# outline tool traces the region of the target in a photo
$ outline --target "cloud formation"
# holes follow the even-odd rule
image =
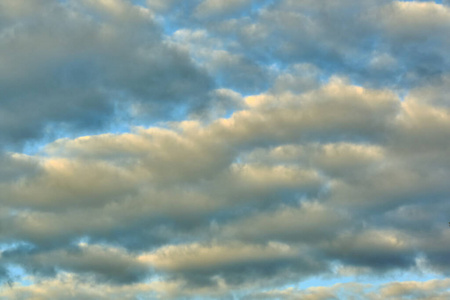
[[[104,0],[62,1],[42,0],[33,2],[5,0],[0,6],[0,107],[0,269],[0,299],[232,299],[404,299],[445,299],[449,294],[449,261],[450,233],[448,226],[450,122],[448,44],[449,6],[432,2],[368,1],[341,0],[328,4],[311,1],[138,1]]]
[[[37,1],[30,5],[22,1],[5,1],[0,17],[3,21],[0,52],[2,71],[0,75],[1,99],[1,139],[12,143],[40,137],[47,131],[61,130],[100,129],[116,119],[123,122],[130,119],[158,120],[163,116],[175,115],[175,107],[181,112],[200,108],[205,105],[212,85],[206,72],[194,65],[188,55],[181,50],[164,43],[161,29],[155,23],[153,13],[144,7],[134,6],[124,1]]]

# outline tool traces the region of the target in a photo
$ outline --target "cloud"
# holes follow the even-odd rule
[[[140,258],[151,264],[157,269],[165,272],[177,278],[182,278],[188,285],[197,286],[217,286],[222,282],[229,286],[239,286],[246,283],[252,284],[256,281],[269,282],[280,282],[293,279],[293,276],[304,276],[324,268],[323,264],[312,260],[295,249],[286,244],[272,242],[266,245],[255,245],[239,243],[233,243],[226,245],[202,245],[198,244],[171,246],[158,249],[155,253],[144,255]]]
[[[448,233],[450,161],[448,157],[450,118],[448,95],[448,6],[430,2],[363,1],[343,0],[327,5],[314,1],[190,1],[65,1],[41,0],[33,2],[7,0],[0,4],[0,138],[0,279],[5,285],[0,294],[1,299],[200,299],[401,299],[443,299],[448,297]]]
[[[237,221],[223,227],[223,236],[231,238],[246,241],[263,241],[270,240],[288,242],[296,242],[307,243],[312,246],[315,242],[331,239],[336,233],[334,228],[348,226],[348,216],[341,212],[334,210],[330,210],[317,203],[305,203],[298,207],[281,207],[275,211],[253,214],[242,220]]]
[[[75,299],[135,299],[139,297],[146,299],[160,299],[164,297],[168,299],[176,299],[182,285],[178,283],[166,283],[158,281],[147,284],[136,284],[128,286],[115,286],[101,285],[101,288],[97,288],[85,282],[80,278],[65,274],[55,279],[41,281],[39,287],[33,286],[16,286],[12,289],[5,289],[0,292],[0,296],[10,299],[21,299],[25,297],[32,299],[42,299],[53,297],[64,300]],[[432,280],[423,282],[413,281],[396,282],[379,285],[370,285],[353,282],[320,287],[313,287],[303,290],[291,288],[255,293],[246,295],[241,299],[296,299],[300,298],[309,300],[330,299],[338,299],[343,296],[358,299],[399,299],[399,297],[409,297],[413,299],[442,299],[448,296],[449,280]],[[217,291],[210,290],[208,295],[217,299],[227,299],[224,295]],[[199,296],[194,293],[200,290],[191,290],[191,296]],[[76,285],[77,289],[72,288]]]
[[[205,27],[212,38],[227,41],[228,49],[232,49],[247,61],[255,61],[261,66],[269,67],[276,65],[286,69],[292,65],[305,62],[314,64],[324,71],[326,76],[345,74],[357,82],[370,86],[380,87],[385,86],[402,90],[443,76],[448,68],[448,61],[445,55],[449,45],[446,35],[448,24],[448,7],[433,2],[401,1],[341,1],[327,6],[311,1],[285,1],[262,2],[257,9],[242,6],[239,11],[241,15],[232,15],[225,18],[221,15],[203,22],[188,17],[195,13],[190,6],[182,11],[187,18],[180,25],[185,28]],[[204,6],[206,11],[222,11],[225,7],[205,1],[201,3],[197,9]],[[231,5],[242,1],[226,2]]]
[[[399,299],[406,297],[413,299],[442,299],[448,296],[448,280],[432,280],[424,282],[409,281],[403,282],[394,282],[378,286],[355,283],[348,283],[338,284],[328,287],[313,287],[303,290],[297,290],[293,288],[282,290],[273,290],[266,292],[260,293],[246,297],[245,299],[300,299],[316,300],[323,299],[338,299],[342,297],[350,297],[356,299]],[[371,291],[374,287],[376,291]]]
[[[4,289],[0,292],[0,296],[9,299],[22,299],[26,298],[33,299],[46,299],[51,298],[67,300],[84,299],[123,299],[132,300],[139,296],[147,295],[154,295],[161,291],[170,290],[172,286],[163,284],[138,284],[127,286],[112,286],[105,284],[98,286],[94,286],[81,278],[67,274],[63,274],[54,279],[47,279],[41,280],[35,277],[31,279],[39,281],[35,284],[30,286],[22,285],[16,285],[12,288]]]
[[[413,236],[404,222],[392,218],[414,205],[421,205],[432,193],[438,202],[444,201],[448,188],[440,174],[419,175],[429,167],[420,161],[429,149],[439,149],[439,144],[429,143],[426,148],[410,147],[400,155],[397,147],[418,134],[417,130],[410,130],[408,123],[441,128],[447,114],[424,101],[419,111],[414,109],[418,100],[412,97],[402,102],[390,91],[365,89],[334,79],[320,88],[302,93],[264,94],[246,97],[242,109],[227,119],[218,119],[208,124],[192,121],[174,122],[167,128],[137,128],[131,133],[98,135],[58,140],[46,146],[44,156],[27,157],[15,154],[9,158],[15,164],[28,162],[31,168],[17,169],[16,179],[2,183],[2,203],[11,213],[2,215],[2,236],[4,241],[33,245],[37,254],[29,253],[23,245],[8,251],[15,263],[34,270],[40,265],[72,272],[97,274],[94,278],[125,282],[139,281],[151,275],[134,266],[136,259],[124,260],[129,270],[140,270],[136,276],[123,269],[119,259],[112,259],[119,264],[115,272],[109,269],[110,263],[98,260],[98,267],[92,262],[100,243],[122,248],[126,256],[138,255],[148,258],[156,269],[176,279],[201,287],[217,284],[216,278],[220,278],[228,285],[252,284],[279,276],[287,280],[296,274],[319,274],[328,268],[326,262],[338,261],[347,266],[370,268],[373,272],[417,268],[418,249],[426,256],[427,263],[439,269],[443,248],[429,248],[421,236]],[[84,237],[93,245],[78,256],[70,254],[67,247]],[[435,125],[422,115],[439,111],[442,115]],[[309,259],[283,255],[285,247],[291,255],[303,253]],[[435,227],[428,227],[428,234],[438,239]],[[169,245],[174,240],[182,241],[186,246]],[[225,260],[222,252],[230,254],[230,260]],[[430,215],[419,222],[429,222]],[[225,245],[215,240],[229,241]],[[205,263],[210,255],[212,263]],[[261,250],[261,261],[256,258]]]
[[[227,14],[241,10],[252,3],[252,1],[246,0],[233,0],[225,2],[220,1],[216,0],[205,0],[200,3],[196,8],[195,12],[195,16],[201,18]]]
[[[198,63],[206,68],[210,74],[214,74],[214,78],[217,84],[244,93],[254,93],[260,91],[269,84],[273,75],[270,69],[251,60],[243,54],[235,54],[231,48],[236,48],[236,43],[228,43],[219,38],[209,34],[204,30],[192,30],[183,29],[175,31],[169,41],[177,47],[187,50]]]
[[[135,119],[140,120],[152,120],[171,115],[175,106],[182,112],[200,109],[207,101],[208,93],[212,86],[207,74],[195,66],[184,52],[165,43],[150,11],[140,6],[117,0],[113,1],[89,1],[60,3],[56,1],[46,1],[33,4],[34,10],[19,1],[15,4],[4,4],[7,23],[2,30],[0,53],[0,62],[3,71],[0,75],[0,84],[2,91],[0,111],[0,132],[2,140],[21,143],[28,138],[39,138],[47,132],[58,137],[58,130],[99,130],[115,120]]]
[[[119,249],[109,248],[98,246],[92,246],[84,244],[79,245],[66,250],[58,250],[41,253],[37,251],[30,250],[24,258],[23,253],[12,251],[4,251],[1,256],[5,261],[14,264],[19,264],[31,273],[38,275],[49,276],[54,276],[60,272],[71,272],[83,275],[94,275],[96,280],[123,284],[136,282],[147,276],[150,271],[150,267],[142,263],[136,258]]]

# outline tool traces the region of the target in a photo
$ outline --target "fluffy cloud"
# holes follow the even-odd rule
[[[446,34],[449,24],[448,7],[431,1],[422,2],[414,1],[352,1],[343,0],[327,5],[313,1],[264,1],[240,8],[240,14],[227,16],[225,8],[212,1],[204,1],[196,8],[188,6],[182,10],[186,18],[180,21],[179,14],[174,14],[175,23],[180,22],[182,27],[207,28],[213,40],[220,36],[222,43],[226,42],[222,50],[229,50],[240,55],[244,61],[258,62],[259,66],[269,68],[274,66],[286,69],[297,63],[312,63],[323,69],[325,77],[336,74],[346,74],[356,81],[369,86],[388,86],[395,89],[404,90],[422,83],[437,80],[448,71],[449,63],[445,54],[449,46]],[[222,14],[206,20],[195,18],[199,8],[210,7],[208,12],[216,10]],[[246,1],[229,1],[226,6],[242,5]],[[260,83],[259,89],[263,90],[268,86]],[[254,79],[261,76],[256,73]]]
[[[0,141],[3,145],[0,154],[0,279],[6,286],[0,292],[1,299],[166,299],[170,298],[327,299],[403,299],[445,299],[449,294],[448,273],[449,157],[450,108],[448,97],[447,29],[450,17],[448,6],[429,2],[360,1],[344,0],[327,5],[314,1],[176,1],[62,1],[44,0],[35,2],[5,1],[0,6],[0,90]],[[389,280],[400,273],[438,279],[429,281]],[[296,288],[303,279],[308,284],[320,277],[320,286]],[[353,283],[360,278],[375,280],[371,284]]]
[[[199,109],[206,103],[211,84],[207,74],[193,64],[186,53],[165,43],[150,11],[144,7],[134,6],[126,1],[87,1],[73,2],[43,1],[32,3],[33,7],[22,1],[5,1],[1,19],[5,22],[1,33],[0,62],[3,71],[0,75],[0,86],[2,90],[0,113],[1,140],[11,142],[22,142],[26,139],[39,137],[56,129],[68,132],[72,129],[99,129],[114,120],[139,119],[159,119],[163,115],[171,115],[175,105],[180,112]]]
[[[3,215],[2,237],[6,243],[21,243],[2,254],[11,264],[20,265],[36,274],[53,274],[45,269],[91,274],[99,280],[118,282],[138,281],[150,275],[151,267],[175,280],[202,287],[219,284],[217,280],[228,286],[261,283],[277,276],[289,282],[294,276],[323,273],[332,266],[324,262],[338,261],[347,266],[370,268],[376,273],[399,269],[418,268],[417,259],[424,253],[428,264],[440,273],[444,246],[429,247],[440,235],[438,227],[428,227],[423,235],[414,234],[392,217],[404,212],[412,205],[419,205],[432,194],[437,202],[445,201],[448,189],[440,174],[427,173],[428,164],[422,164],[422,156],[440,146],[429,142],[427,146],[400,151],[398,147],[408,140],[415,141],[418,131],[409,129],[411,125],[441,127],[447,115],[441,107],[442,117],[432,123],[422,115],[437,113],[438,108],[412,97],[402,102],[393,93],[352,86],[334,78],[327,86],[301,94],[264,94],[245,98],[245,108],[226,119],[219,119],[209,124],[192,121],[172,123],[169,128],[137,128],[133,133],[101,135],[59,140],[46,146],[46,156],[8,156],[12,164],[30,164],[12,181],[2,182],[2,203],[11,213]],[[70,250],[79,239],[88,239],[89,248]],[[102,250],[95,243],[106,243],[124,250]],[[169,244],[176,240],[184,242],[186,246]],[[428,216],[420,222],[431,222]],[[446,132],[434,131],[437,136]]]

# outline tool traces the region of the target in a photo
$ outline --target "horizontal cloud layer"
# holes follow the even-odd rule
[[[450,232],[448,227],[450,159],[450,107],[447,95],[450,76],[448,59],[450,12],[447,3],[421,2],[340,0],[326,5],[315,1],[158,1],[85,0],[69,1],[40,0],[35,2],[5,1],[0,4],[0,105],[0,280],[5,284],[0,293],[1,299],[166,299],[170,298],[241,299],[443,299],[449,296],[449,269]],[[412,277],[389,280],[402,273]]]

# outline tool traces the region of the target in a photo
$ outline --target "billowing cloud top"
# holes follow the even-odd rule
[[[445,299],[450,298],[450,201],[450,57],[450,7],[447,1],[340,0],[336,1],[290,0],[255,1],[247,0],[137,1],[115,0],[3,0],[0,7],[0,299]]]

